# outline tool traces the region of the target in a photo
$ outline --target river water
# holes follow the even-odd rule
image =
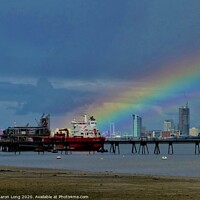
[[[98,172],[128,173],[135,174],[159,175],[172,176],[200,177],[200,154],[195,155],[195,144],[173,144],[174,151],[174,155],[168,155],[168,145],[160,145],[160,150],[161,152],[158,156],[153,153],[154,149],[154,145],[148,144],[149,154],[144,155],[136,153],[132,155],[131,150],[132,146],[128,144],[129,145],[120,145],[120,155],[117,151],[115,154],[109,152],[105,153],[99,153],[95,152],[95,154],[86,152],[73,152],[67,155],[59,153],[51,153],[47,152],[39,154],[35,152],[21,152],[21,154],[16,153],[16,155],[12,152],[0,152],[0,166],[6,166],[29,167],[56,169],[79,170]],[[162,156],[167,156],[167,160],[163,160]],[[105,146],[109,151],[110,146]],[[61,159],[57,159],[57,155],[61,157]]]

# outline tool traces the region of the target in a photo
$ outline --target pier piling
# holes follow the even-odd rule
[[[147,147],[147,142],[145,141],[141,141],[140,144],[138,154],[140,154],[141,146],[142,148],[142,154],[146,154],[146,150],[147,150],[147,154],[149,154],[148,145]]]
[[[137,153],[137,150],[135,142],[131,142],[132,144],[132,154]]]
[[[65,155],[72,154],[72,152],[69,144],[66,144],[64,147]]]
[[[200,154],[200,151],[199,142],[195,142],[195,154]]]
[[[115,142],[115,150],[117,147],[118,153],[119,155],[120,153],[119,142]]]
[[[170,141],[168,144],[168,154],[173,154],[174,153],[173,148],[173,143]]]
[[[159,142],[157,140],[155,143],[154,154],[158,154],[156,155],[160,154]]]
[[[116,147],[118,151],[118,154],[120,154],[119,143],[120,142],[112,142],[109,144],[111,144],[110,148],[110,152],[115,153],[116,153]]]

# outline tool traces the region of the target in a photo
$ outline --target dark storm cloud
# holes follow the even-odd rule
[[[169,1],[160,1],[156,0],[150,1],[122,1],[90,1],[87,0],[83,1],[53,1],[49,0],[37,1],[19,1],[0,1],[0,22],[1,26],[0,39],[1,44],[0,53],[1,74],[7,75],[30,76],[63,77],[73,79],[119,78],[124,79],[136,78],[135,71],[136,69],[138,74],[142,74],[153,67],[172,57],[176,57],[188,48],[192,48],[199,47],[199,41],[200,29],[198,25],[198,21],[200,16],[198,10],[200,2],[194,0],[189,3],[185,0]]]
[[[60,1],[63,6],[56,4],[51,1],[42,1],[38,4],[32,3],[29,5],[23,1],[23,4],[11,4],[1,8],[3,12],[1,13],[2,27],[2,39],[4,56],[1,57],[2,65],[7,65],[4,71],[7,74],[13,71],[17,74],[32,75],[36,76],[41,75],[51,76],[55,75],[68,77],[75,76],[78,78],[86,76],[87,73],[94,74],[93,68],[99,67],[98,62],[102,57],[103,49],[107,48],[107,43],[109,38],[105,37],[108,33],[111,37],[115,29],[113,24],[109,23],[105,23],[107,17],[112,17],[112,12],[110,13],[110,6],[104,4],[84,2]],[[115,13],[119,10],[119,6],[116,5]],[[79,74],[77,74],[77,70],[81,70]],[[105,30],[101,29],[106,25]]]
[[[0,82],[0,93],[1,91],[0,101],[17,102],[17,107],[9,106],[8,109],[12,109],[16,111],[16,114],[21,114],[19,115],[30,113],[42,113],[61,114],[66,112],[71,111],[76,107],[81,104],[82,105],[87,104],[91,101],[93,101],[94,96],[94,92],[85,92],[63,89],[57,89],[53,88],[51,84],[48,80],[44,79],[40,79],[37,83],[37,85],[13,84],[2,82]]]

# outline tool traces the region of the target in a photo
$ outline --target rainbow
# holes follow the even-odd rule
[[[100,103],[91,106],[87,108],[87,113],[92,113],[98,120],[100,126],[100,130],[109,130],[109,123],[120,123],[120,126],[123,126],[127,120],[131,118],[132,114],[140,114],[143,118],[155,120],[160,118],[158,117],[171,109],[175,109],[177,110],[179,106],[183,105],[183,102],[186,103],[186,99],[184,98],[184,94],[190,94],[190,98],[197,99],[199,89],[200,73],[200,61],[199,54],[196,55],[185,57],[181,59],[158,67],[150,74],[145,74],[143,80],[142,78],[138,84],[133,81],[133,87],[129,88],[125,91],[118,91],[117,94],[109,96],[108,95],[100,100]],[[157,113],[155,116],[152,115],[153,111]],[[126,128],[130,130],[130,126]]]

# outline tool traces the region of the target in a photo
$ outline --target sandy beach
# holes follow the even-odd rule
[[[10,167],[0,167],[0,199],[93,199],[97,200],[102,199],[120,199],[158,200],[160,199],[165,200],[173,200],[200,199],[200,178],[168,177],[135,175],[106,172],[100,173],[77,171],[58,170],[42,169],[22,168]]]

